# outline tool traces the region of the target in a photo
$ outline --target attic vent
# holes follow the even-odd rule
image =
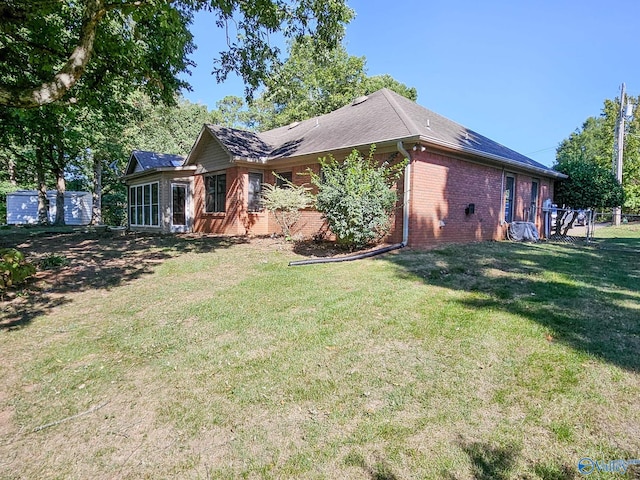
[[[289,125],[288,129],[290,130],[298,126],[302,122],[296,121]]]
[[[368,99],[368,96],[365,95],[357,97],[352,103],[352,107],[353,106],[360,104],[364,102]]]

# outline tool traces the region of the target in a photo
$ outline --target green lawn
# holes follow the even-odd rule
[[[628,241],[625,249],[497,243],[444,247],[430,251],[408,250],[356,262],[290,267],[287,262],[303,258],[285,245],[263,240],[188,239],[165,237],[117,238],[98,244],[76,232],[54,253],[67,256],[71,263],[44,281],[45,288],[23,292],[21,321],[6,323],[0,334],[0,478],[132,478],[521,479],[583,478],[576,466],[583,456],[602,461],[640,458],[640,288],[639,237]],[[594,474],[589,478],[630,478],[640,476],[640,464],[622,473]],[[48,237],[20,244],[25,251],[43,249]],[[87,269],[78,281],[64,276],[82,263]]]

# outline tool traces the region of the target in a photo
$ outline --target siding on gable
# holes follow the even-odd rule
[[[206,137],[195,158],[195,161],[198,166],[196,174],[199,174],[227,169],[231,164],[231,157],[222,147],[219,142],[212,137],[208,132],[205,132]]]

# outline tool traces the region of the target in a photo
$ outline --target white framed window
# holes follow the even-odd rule
[[[263,175],[262,173],[250,172],[248,176],[248,212],[258,212],[262,210],[262,195]]]
[[[159,182],[153,182],[153,183],[131,186],[129,190],[129,221],[131,226],[150,226],[155,227],[159,226]]]
[[[206,194],[205,203],[205,213],[224,213],[226,210],[226,174],[222,173],[218,174],[208,175],[204,177]]]

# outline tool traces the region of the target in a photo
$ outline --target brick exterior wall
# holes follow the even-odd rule
[[[483,241],[505,239],[506,226],[503,221],[504,216],[503,175],[509,174],[515,178],[513,221],[529,220],[531,206],[531,183],[533,178],[540,184],[535,222],[540,232],[542,225],[542,201],[553,196],[553,180],[505,170],[499,167],[484,165],[429,149],[424,152],[412,151],[409,222],[409,247],[424,247],[442,243]],[[226,213],[205,213],[204,175],[196,175],[194,182],[194,231],[236,235],[266,235],[274,233],[281,233],[276,221],[268,212],[251,213],[247,211],[247,189],[249,172],[261,170],[244,166],[226,168],[227,194]],[[331,234],[320,213],[312,209],[306,209],[291,233],[306,238],[318,237],[331,238]],[[294,185],[309,184],[309,177],[301,174],[309,168],[317,173],[320,169],[318,163],[284,168],[270,168],[262,170],[264,183],[274,183],[273,170],[280,172],[291,171]],[[398,203],[392,219],[392,231],[385,241],[389,243],[399,243],[402,239],[404,181],[402,177],[397,181]],[[389,153],[376,155],[381,162],[389,159]],[[475,206],[473,214],[465,212],[471,203]]]
[[[502,170],[477,164],[432,152],[414,152],[412,168],[409,246],[424,246],[446,242],[463,242],[501,239],[500,219],[502,208],[501,201]],[[465,210],[470,204],[474,204],[474,213],[466,214]]]

